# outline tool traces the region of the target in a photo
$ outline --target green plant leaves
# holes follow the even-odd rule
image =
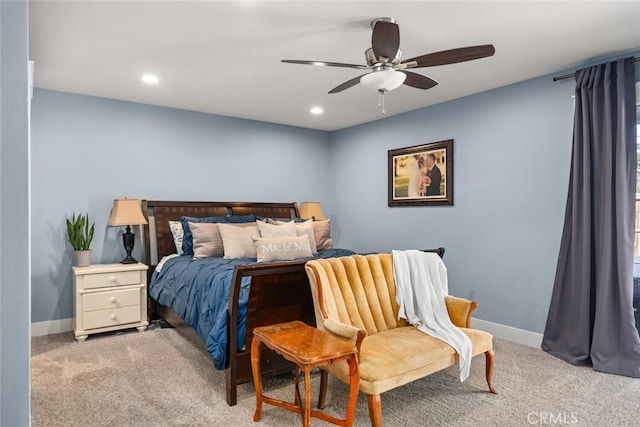
[[[77,215],[73,214],[71,219],[67,219],[66,221],[68,236],[70,243],[75,251],[80,251],[89,250],[94,234],[95,223],[89,224],[89,219],[88,214],[83,215],[81,214]]]

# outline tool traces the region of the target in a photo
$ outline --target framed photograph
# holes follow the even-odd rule
[[[388,151],[388,206],[453,205],[453,139],[421,145],[391,150]]]

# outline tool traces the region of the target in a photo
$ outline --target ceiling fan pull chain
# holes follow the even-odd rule
[[[382,109],[381,110],[381,112],[384,116],[386,114],[385,107],[385,98],[386,90],[382,90],[382,89],[378,91],[379,97],[378,104],[378,108]]]

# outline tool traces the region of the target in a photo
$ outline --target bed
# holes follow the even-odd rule
[[[252,332],[255,327],[293,320],[300,320],[315,326],[315,318],[308,279],[304,269],[307,258],[287,261],[258,262],[254,259],[227,260],[216,257],[194,260],[192,255],[175,255],[177,246],[169,221],[179,221],[184,217],[200,218],[211,217],[239,217],[275,218],[285,221],[300,217],[296,203],[151,201],[142,200],[142,209],[148,224],[144,226],[145,259],[149,269],[149,315],[164,320],[210,354],[216,368],[225,370],[226,400],[229,406],[237,403],[237,384],[252,380],[250,357]],[[292,365],[274,352],[265,348],[261,358],[261,372],[265,375],[281,373],[292,369]],[[318,250],[316,257],[343,256],[354,252],[338,249]],[[196,280],[185,287],[183,276],[196,277],[206,286],[196,291]],[[216,265],[215,279],[207,274],[213,263],[219,263],[222,273]],[[185,265],[197,269],[197,273],[187,273],[180,270]],[[212,301],[219,306],[203,308]]]

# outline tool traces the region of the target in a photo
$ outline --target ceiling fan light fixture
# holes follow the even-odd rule
[[[376,71],[364,75],[361,77],[360,82],[364,87],[377,92],[387,92],[396,89],[403,84],[406,78],[406,74],[392,69]]]

